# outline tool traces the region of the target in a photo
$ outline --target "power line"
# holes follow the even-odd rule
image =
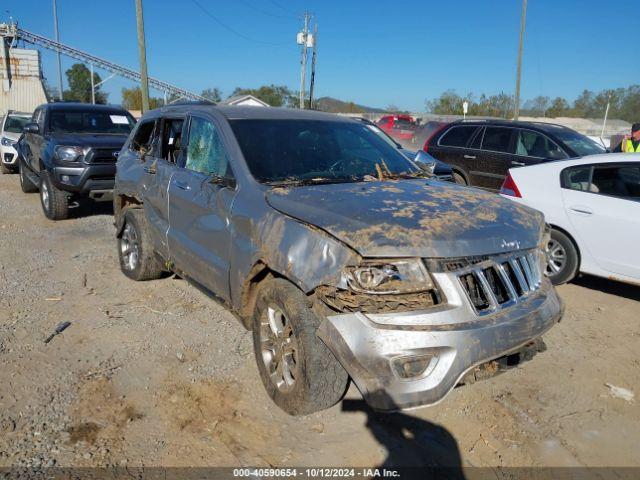
[[[235,35],[245,40],[259,44],[267,45],[272,46],[280,46],[289,44],[291,42],[283,42],[277,43],[271,42],[267,42],[249,37],[239,32],[228,25],[217,17],[212,14],[196,0],[191,0],[202,12],[213,20],[219,25]]]
[[[243,0],[236,0],[249,8],[263,15],[268,16],[273,18],[286,19],[293,19],[297,20],[299,16],[277,14],[264,10],[253,5],[247,1]]]
[[[295,14],[295,12],[293,12],[284,7],[280,4],[274,0],[269,0],[272,4],[286,12],[290,13],[291,14]],[[296,14],[296,18],[299,18],[299,15]]]

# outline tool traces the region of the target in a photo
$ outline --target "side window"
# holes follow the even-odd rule
[[[160,156],[167,161],[171,163],[177,163],[179,157],[182,149],[182,133],[184,122],[183,118],[172,119],[167,119],[163,120],[162,136],[162,140]]]
[[[602,194],[630,200],[640,200],[640,164],[630,164],[628,165],[599,165],[594,167],[591,183],[592,191]]]
[[[517,130],[518,134],[516,144],[516,153],[517,155],[551,159],[562,159],[567,158],[567,155],[552,141],[547,137],[539,133],[529,130]]]
[[[190,170],[207,174],[212,174],[221,177],[228,176],[228,158],[225,152],[223,144],[214,124],[207,120],[197,117],[192,117],[189,132],[189,137],[185,167]]]
[[[482,149],[497,152],[508,153],[512,153],[511,151],[510,142],[513,129],[501,127],[486,127],[485,133],[483,138]]]
[[[469,144],[469,148],[475,149],[479,149],[481,148],[481,144],[484,134],[485,127],[481,127],[475,135],[470,145]]]
[[[561,172],[561,184],[562,188],[573,190],[586,192],[590,191],[592,166],[578,166],[565,169]]]
[[[476,126],[455,126],[447,131],[441,138],[438,143],[441,146],[466,147],[471,137],[478,127]]]
[[[156,120],[146,120],[139,123],[130,145],[130,149],[145,154],[149,152],[156,124]]]

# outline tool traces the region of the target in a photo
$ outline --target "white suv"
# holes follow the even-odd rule
[[[17,152],[14,146],[17,141],[22,134],[24,126],[31,121],[31,114],[27,113],[16,112],[9,110],[7,114],[3,118],[0,124],[0,169],[3,174],[11,173],[17,171],[18,164],[17,161]]]

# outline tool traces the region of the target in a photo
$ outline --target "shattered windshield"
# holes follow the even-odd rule
[[[422,171],[366,125],[348,122],[313,120],[232,120],[231,125],[252,175],[259,181],[265,183],[317,183],[350,182],[392,178],[410,178],[423,176]]]

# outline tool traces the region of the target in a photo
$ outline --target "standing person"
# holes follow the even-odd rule
[[[635,153],[640,153],[640,123],[633,123],[631,130],[631,136],[625,135],[619,147],[614,151],[618,152]]]

